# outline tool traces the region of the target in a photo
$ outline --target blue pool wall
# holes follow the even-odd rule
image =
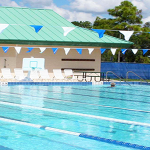
[[[101,83],[99,82],[94,82],[96,83],[88,82],[8,82],[9,87],[10,86],[15,85],[36,85],[43,86],[58,85],[79,85],[83,86],[92,85],[102,85],[98,83]],[[116,85],[130,85],[128,84],[133,85],[150,85],[150,83],[144,82],[115,82]],[[103,82],[103,85],[109,85],[112,83],[110,82]]]
[[[120,77],[125,79],[126,78],[126,74],[128,71],[132,71],[144,79],[150,79],[150,64],[146,64],[134,63],[126,63],[110,62],[101,62],[101,72],[107,73],[105,72],[110,71],[111,71],[118,75]],[[139,77],[138,77],[132,73],[128,73],[128,78],[131,79],[139,79]],[[108,77],[113,78],[117,78],[116,76],[111,73],[110,74],[109,72]]]

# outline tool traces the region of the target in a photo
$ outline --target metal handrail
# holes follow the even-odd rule
[[[110,73],[111,73],[118,77],[120,80],[121,82],[121,80],[127,83],[127,84],[131,86],[128,82],[126,82],[127,81],[123,79],[113,72],[111,71],[107,71],[106,74],[106,81],[107,79],[107,74]]]
[[[148,83],[147,81],[138,75],[134,72],[132,71],[128,71],[126,74],[126,79],[127,81],[129,72],[133,73],[135,75],[141,79],[142,80]]]

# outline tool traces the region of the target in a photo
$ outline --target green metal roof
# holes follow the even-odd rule
[[[32,9],[28,8],[8,7],[0,7],[0,24],[9,24],[9,26],[1,33],[0,34],[0,44],[19,44],[40,45],[49,45],[70,46],[86,46],[107,47],[122,47],[126,48],[133,44],[132,42],[127,41],[106,35],[103,36],[103,38],[99,38],[98,33],[95,32],[87,29],[77,27],[59,15],[52,10],[48,9]],[[76,27],[74,30],[73,30],[66,36],[63,35],[64,31],[62,27]],[[29,25],[42,25],[43,27],[37,34],[34,29]]]

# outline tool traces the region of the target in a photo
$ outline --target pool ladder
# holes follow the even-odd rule
[[[111,71],[107,71],[106,74],[106,81],[110,81],[109,80],[107,76],[108,73],[111,73],[118,77],[120,80],[121,83],[121,80],[125,82],[130,85],[127,81],[128,79],[128,74],[131,73],[132,73],[136,76],[140,78],[140,80],[142,80],[147,83],[149,83],[147,81],[138,75],[134,72],[132,71],[128,71],[126,74],[126,80],[123,79],[113,72]]]
[[[109,81],[108,77],[107,79],[107,74],[110,73],[114,74],[114,75],[120,79],[120,82],[123,81],[127,83],[127,84],[131,86],[127,81],[123,79],[113,72],[111,71],[107,71],[106,74],[106,81]]]
[[[126,74],[126,81],[128,78],[128,74],[131,73],[132,73],[136,76],[140,78],[140,80],[142,80],[147,83],[149,83],[147,81],[138,75],[134,72],[132,71],[128,71]]]

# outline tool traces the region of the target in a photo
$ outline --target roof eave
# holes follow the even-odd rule
[[[106,47],[106,48],[108,47],[111,48],[109,47],[114,48],[128,48],[132,45],[134,44],[132,42],[124,43],[102,43],[98,42],[100,43],[96,42],[75,42],[59,41],[36,41],[20,40],[0,40],[0,44],[13,44],[28,45],[49,45],[53,46],[51,45],[66,46],[82,46],[93,47],[91,46],[96,47]]]

